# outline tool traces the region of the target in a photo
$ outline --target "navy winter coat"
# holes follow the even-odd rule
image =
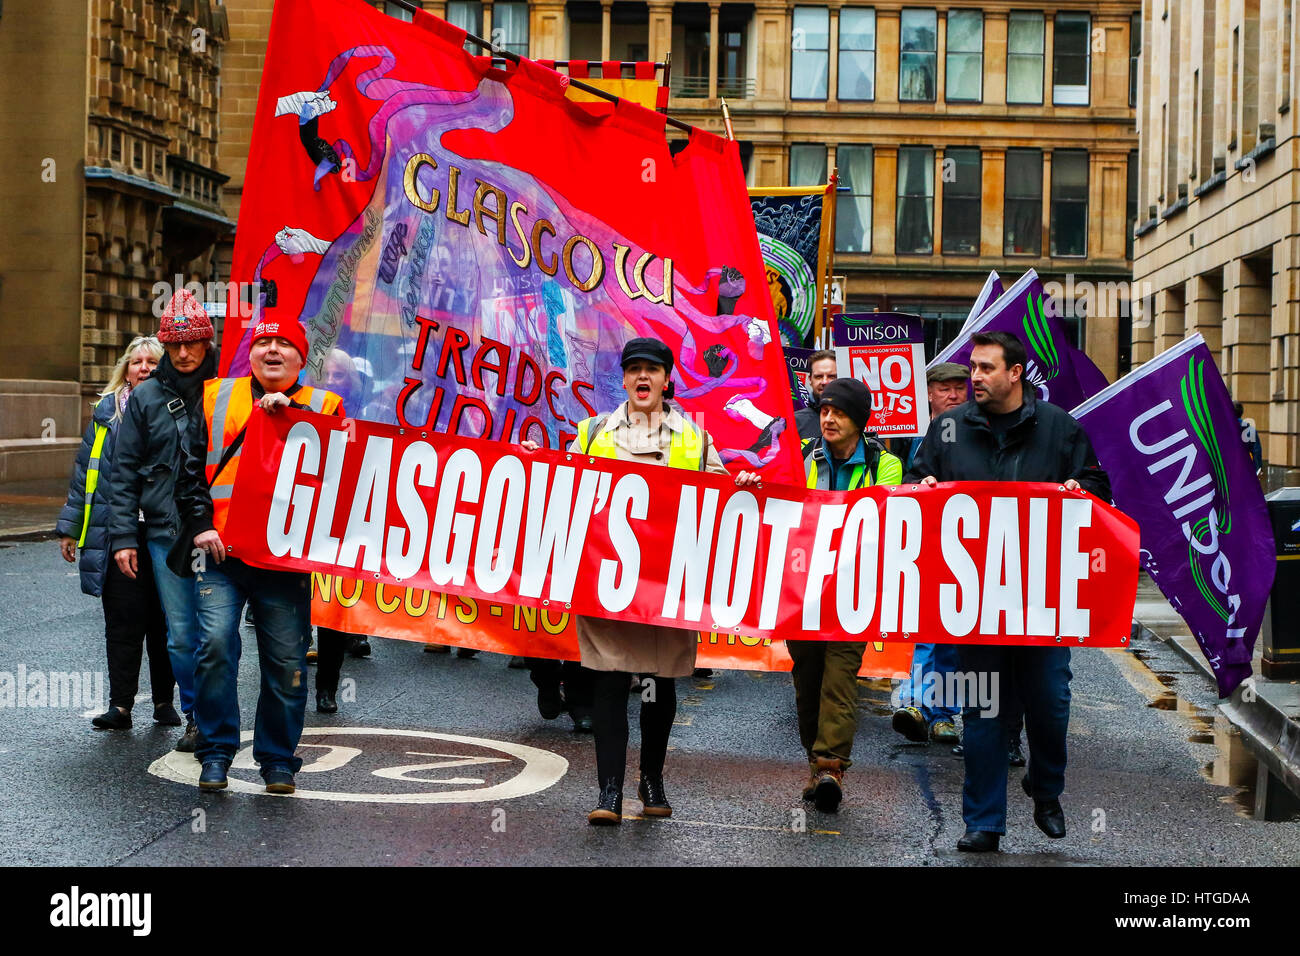
[[[120,421],[113,421],[115,397],[107,394],[96,405],[91,422],[87,427],[73,467],[67,497],[56,524],[56,533],[80,541],[85,520],[86,482],[97,426],[106,426],[108,430],[100,453],[98,484],[92,496],[90,517],[78,563],[82,592],[96,596],[101,596],[108,561],[107,544],[113,458]]]

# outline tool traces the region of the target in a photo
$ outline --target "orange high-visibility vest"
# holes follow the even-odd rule
[[[218,475],[217,470],[226,452],[244,428],[253,411],[252,377],[211,379],[204,383],[203,409],[209,433],[206,461],[206,472],[213,504],[213,525],[218,534],[223,535],[242,447],[233,454]],[[303,386],[290,397],[294,403],[308,406],[312,411],[333,415],[343,414],[342,399],[327,389]]]

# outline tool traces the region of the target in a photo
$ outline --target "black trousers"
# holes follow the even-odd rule
[[[137,551],[137,577],[133,580],[122,573],[110,556],[102,592],[109,684],[109,704],[131,711],[138,689],[142,655],[147,647],[152,698],[155,706],[172,702],[174,678],[167,649],[167,627],[164,613],[154,581],[153,569],[148,550],[141,546]]]
[[[593,701],[595,672],[581,666],[580,662],[537,658],[526,658],[531,680],[538,688],[563,686],[565,700],[571,712],[576,716],[591,715]]]
[[[595,671],[593,682],[593,724],[597,761],[598,785],[603,787],[612,779],[620,791],[623,787],[628,739],[628,703],[631,674],[627,672]],[[675,679],[660,677],[647,677],[643,682],[640,717],[641,741],[640,768],[642,775],[648,777],[662,777],[669,737],[676,712]]]
[[[316,690],[319,695],[324,690],[331,694],[337,694],[345,648],[350,635],[341,631],[319,626],[316,628],[317,654]]]

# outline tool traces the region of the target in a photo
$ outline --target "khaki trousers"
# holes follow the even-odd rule
[[[793,662],[792,676],[795,689],[800,739],[811,760],[819,758],[839,759],[846,768],[851,765],[850,755],[857,726],[858,698],[857,677],[866,647],[866,642],[818,641],[790,641],[786,644]]]

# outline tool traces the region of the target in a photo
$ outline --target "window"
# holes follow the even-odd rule
[[[1137,225],[1138,207],[1138,183],[1139,179],[1138,152],[1134,150],[1129,152],[1127,167],[1126,235],[1126,259],[1132,260],[1134,256],[1134,231]]]
[[[898,153],[898,186],[896,232],[896,254],[933,254],[932,232],[934,181],[934,150],[926,147],[900,147]]]
[[[1137,97],[1139,74],[1139,61],[1141,50],[1141,13],[1135,13],[1131,15],[1130,32],[1129,75],[1129,106],[1134,108],[1137,104]]]
[[[827,151],[825,145],[797,144],[790,147],[789,186],[812,186],[826,184],[828,180],[827,165]]]
[[[746,70],[747,58],[747,24],[742,21],[729,22],[724,15],[720,23],[719,38],[718,90],[721,96],[743,98],[747,96]],[[706,67],[704,74],[706,78],[708,72]]]
[[[494,45],[521,56],[528,56],[529,30],[529,15],[527,3],[512,3],[495,3],[492,12],[492,35],[490,39]]]
[[[456,26],[475,36],[482,37],[482,4],[476,0],[449,0],[446,6],[446,20]],[[473,53],[478,54],[482,52],[477,45],[467,41],[464,49]]]
[[[413,18],[413,13],[396,3],[387,0],[384,4],[384,11],[387,15],[406,22],[412,22]]]
[[[795,100],[826,100],[828,93],[829,31],[829,10],[824,7],[796,7],[794,8],[792,38],[791,98]]]
[[[1089,77],[1091,28],[1090,15],[1085,13],[1062,13],[1056,15],[1054,32],[1053,105],[1087,105],[1089,101]]]
[[[1084,151],[1057,151],[1052,155],[1050,244],[1052,256],[1085,256],[1087,247],[1088,205],[1088,154]]]
[[[901,13],[901,31],[899,73],[899,101],[920,101],[931,102],[935,101],[937,58],[937,13],[933,10],[904,9]]]
[[[874,101],[874,80],[875,76],[876,20],[874,9],[843,7],[840,12],[839,26],[838,98],[842,100],[859,101]]]
[[[836,252],[865,253],[871,251],[873,164],[873,150],[871,146],[843,145],[837,148],[836,158],[840,176],[839,186],[847,187],[849,193],[838,193],[836,200]]]
[[[982,70],[983,14],[978,11],[960,11],[954,10],[947,13],[946,101],[980,102],[982,98]]]
[[[959,255],[978,255],[980,244],[982,181],[981,155],[978,148],[950,148],[946,151],[943,163],[943,227],[942,250],[944,254]]]
[[[1044,16],[1040,13],[1012,12],[1009,16],[1007,70],[1007,104],[1041,104],[1043,100],[1043,85],[1045,45],[1044,41],[1045,25]]]
[[[1004,239],[1004,255],[1041,255],[1042,219],[1042,154],[1040,150],[1020,149],[1008,149],[1006,153],[1005,178]]]

